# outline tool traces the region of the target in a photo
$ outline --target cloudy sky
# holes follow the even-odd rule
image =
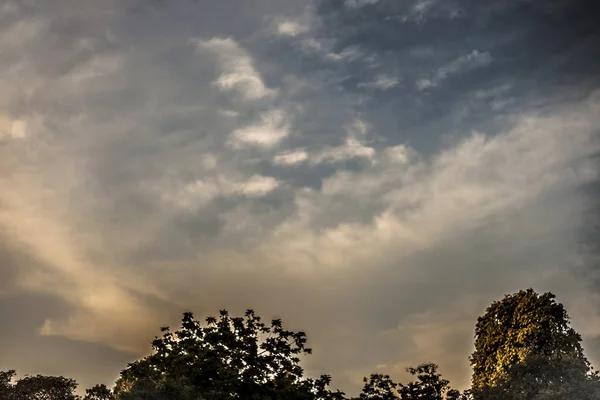
[[[574,327],[584,335],[587,355],[600,366],[600,293],[589,232],[598,173],[594,158],[599,154],[600,98],[598,4],[568,0],[506,0],[490,2],[470,0],[153,0],[2,0],[0,12],[0,369],[14,368],[21,374],[61,374],[77,378],[84,387],[99,382],[111,384],[125,364],[147,353],[150,341],[163,325],[176,326],[182,311],[191,310],[200,318],[225,308],[236,314],[253,307],[263,318],[281,317],[289,328],[306,331],[315,354],[305,361],[308,374],[331,373],[334,387],[357,394],[362,376],[381,371],[402,379],[405,366],[433,360],[456,387],[467,386],[474,322],[492,300],[525,287],[555,292],[572,315]]]

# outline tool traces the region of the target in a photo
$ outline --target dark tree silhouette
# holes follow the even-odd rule
[[[17,381],[12,387],[7,398],[10,400],[78,400],[78,396],[74,393],[78,385],[75,380],[63,377],[37,375],[35,376],[27,376]]]
[[[438,365],[431,363],[424,363],[415,368],[411,367],[407,368],[407,372],[416,377],[417,379],[406,384],[396,383],[391,379],[389,375],[377,374],[373,374],[368,378],[363,379],[365,384],[359,398],[365,400],[457,400],[461,398],[460,392],[450,388],[448,380],[444,379],[437,372]]]
[[[112,392],[106,385],[100,384],[101,385],[96,385],[91,388],[86,389],[86,394],[82,400],[114,400],[115,398]]]
[[[301,355],[310,354],[311,350],[305,347],[306,337],[305,332],[295,332],[284,329],[281,320],[273,320],[268,326],[251,310],[247,310],[244,317],[230,317],[227,311],[223,310],[218,318],[208,317],[204,325],[189,313],[184,314],[180,330],[173,332],[163,327],[163,337],[154,339],[153,346],[154,352],[150,356],[130,364],[122,373],[115,389],[116,398],[120,400],[147,399],[195,399],[213,400],[230,398],[255,399],[288,399],[292,400],[343,399],[343,393],[329,391],[330,377],[325,375],[316,380],[304,378],[300,360]]]

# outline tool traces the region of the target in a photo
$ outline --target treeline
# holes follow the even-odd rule
[[[243,316],[233,317],[226,311],[200,322],[190,313],[184,313],[179,330],[161,329],[162,336],[155,338],[151,355],[129,364],[121,373],[112,389],[102,384],[88,389],[83,397],[75,395],[77,384],[73,379],[39,375],[16,379],[15,371],[0,372],[0,400],[215,400],[232,399],[255,400],[349,400],[344,393],[330,389],[331,377],[326,374],[315,379],[304,377],[300,356],[310,354],[305,333],[286,330],[280,319],[265,323],[250,309]],[[426,363],[406,370],[414,377],[410,383],[396,383],[388,375],[374,374],[364,379],[364,388],[357,399],[372,400],[565,400],[600,400],[600,378],[585,357],[581,344],[581,336],[570,327],[568,314],[552,293],[539,294],[531,289],[509,295],[492,303],[475,324],[475,352],[471,355],[472,387],[462,392],[452,388],[449,381],[439,375],[436,364]]]

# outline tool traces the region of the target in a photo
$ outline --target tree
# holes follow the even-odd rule
[[[391,379],[389,375],[377,374],[371,374],[370,378],[362,378],[365,384],[359,398],[362,400],[397,400],[398,396],[397,392],[398,384]]]
[[[75,380],[63,377],[47,376],[38,375],[34,376],[27,376],[17,381],[12,388],[12,393],[7,397],[11,400],[78,400],[78,396],[74,393],[78,385]]]
[[[450,388],[448,380],[442,378],[437,372],[438,365],[431,363],[424,363],[415,368],[411,367],[407,368],[407,372],[417,377],[417,381],[412,381],[405,385],[396,383],[392,381],[389,375],[373,374],[368,378],[363,379],[365,384],[360,395],[360,399],[367,400],[455,400],[462,399],[459,391]]]
[[[502,300],[493,302],[484,315],[478,318],[475,331],[475,350],[470,359],[473,370],[472,382],[474,390],[491,385],[506,375],[507,369],[531,355],[558,356],[570,356],[588,365],[581,346],[581,336],[569,326],[569,318],[563,306],[555,302],[553,293],[537,294],[532,288],[512,295],[506,295]]]
[[[488,400],[560,400],[565,399],[588,400],[595,400],[600,399],[600,380],[597,373],[588,370],[579,360],[568,357],[529,356],[527,359],[510,367],[507,372],[506,377],[501,379],[493,386],[486,387],[477,392],[477,398]]]
[[[11,394],[12,394],[13,390],[13,386],[12,381],[16,374],[15,370],[9,370],[7,371],[0,371],[0,399],[8,399]]]
[[[104,384],[99,384],[101,385],[96,385],[91,388],[86,389],[86,394],[82,400],[113,400],[115,399],[110,389]]]
[[[306,400],[329,399],[343,399],[343,392],[331,392],[328,388],[331,378],[325,375],[316,380],[304,378],[300,360],[301,355],[310,354],[311,350],[305,347],[306,337],[305,332],[295,332],[283,329],[281,320],[275,319],[268,326],[251,310],[247,310],[244,317],[230,317],[227,311],[223,310],[218,318],[208,317],[204,325],[193,317],[192,313],[184,313],[180,330],[172,332],[167,328],[162,328],[163,336],[152,341],[153,353],[149,356],[130,364],[121,374],[115,388],[115,397],[119,400],[150,399],[157,400],[177,398],[183,400],[241,398],[251,400],[274,399]]]
[[[482,317],[478,318],[475,331],[475,350],[470,359],[473,370],[472,381],[472,388],[475,399],[501,398],[506,399],[517,398],[532,399],[536,397],[518,397],[525,393],[532,396],[554,390],[563,391],[568,385],[575,386],[591,379],[591,367],[583,352],[580,335],[569,325],[569,317],[562,304],[556,303],[553,293],[538,294],[532,288],[510,295],[506,295],[502,300],[493,302]]]
[[[411,375],[418,377],[416,381],[411,381],[406,385],[400,384],[399,393],[401,400],[414,400],[418,399],[429,400],[454,400],[458,398],[461,393],[449,387],[449,381],[441,378],[441,375],[437,373],[438,365],[431,363],[424,363],[415,368],[406,368]]]

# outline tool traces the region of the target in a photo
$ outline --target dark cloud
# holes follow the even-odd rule
[[[390,90],[389,96],[377,97],[365,105],[376,121],[384,121],[378,126],[393,127],[394,132],[405,132],[400,135],[388,131],[391,140],[402,142],[408,140],[423,151],[433,151],[438,146],[436,133],[441,129],[458,131],[474,127],[481,128],[497,117],[540,106],[539,98],[553,97],[561,101],[568,95],[585,96],[598,85],[597,45],[600,34],[593,16],[597,14],[597,4],[587,1],[557,1],[551,2],[511,1],[487,3],[465,1],[449,2],[399,2],[383,0],[359,7],[348,7],[343,0],[320,1],[319,12],[323,19],[324,35],[335,39],[338,51],[353,45],[379,62],[376,70],[391,70],[401,77],[402,84]],[[431,79],[439,69],[445,68],[474,51],[490,53],[491,62],[480,68],[469,68],[468,63],[430,89],[419,92],[417,82],[422,79]],[[351,76],[345,89],[358,90],[356,82],[363,81],[373,75],[372,63],[358,62],[347,66],[343,73]],[[429,5],[416,15],[414,9],[418,4]]]

